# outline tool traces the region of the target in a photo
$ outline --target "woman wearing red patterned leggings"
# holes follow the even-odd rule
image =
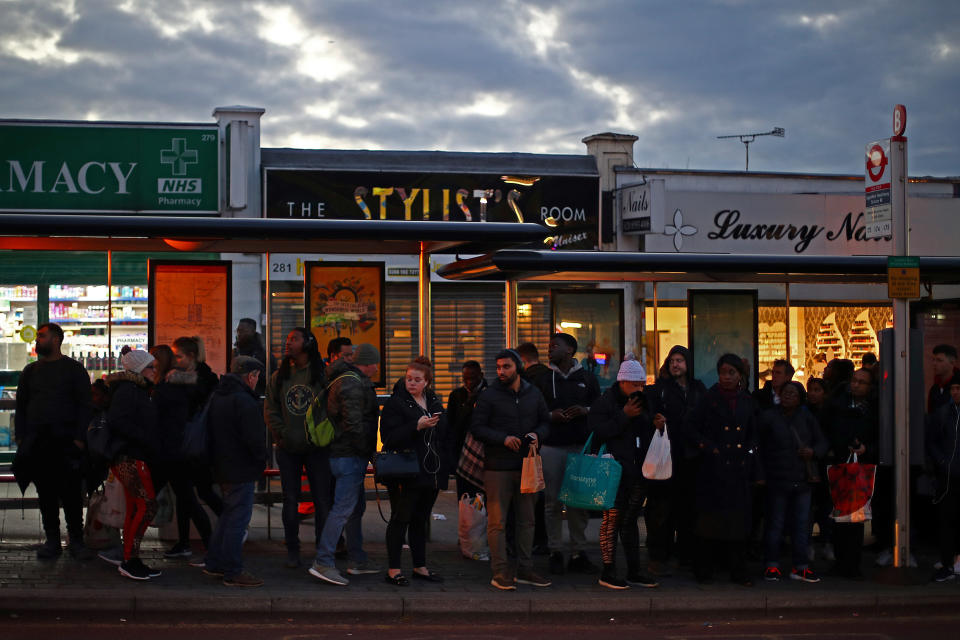
[[[601,552],[603,567],[598,584],[610,589],[626,589],[630,587],[658,587],[656,579],[644,573],[640,568],[639,531],[637,522],[646,492],[645,482],[641,474],[641,464],[656,428],[662,429],[664,422],[662,416],[653,423],[646,412],[642,392],[646,378],[645,370],[639,362],[629,357],[621,364],[617,377],[617,383],[609,388],[592,406],[588,415],[588,425],[623,468],[620,484],[613,508],[603,512],[600,534]],[[628,566],[626,580],[618,577],[615,568],[616,544],[618,535],[623,544]]]
[[[111,468],[114,475],[124,488],[126,497],[126,512],[122,535],[125,558],[119,567],[120,575],[137,580],[146,580],[160,575],[160,571],[148,567],[138,558],[142,538],[157,509],[153,484],[148,465],[155,455],[159,446],[156,413],[147,389],[152,383],[154,372],[154,357],[145,351],[133,350],[126,354],[121,361],[124,370],[107,377],[110,393],[110,406],[107,413],[107,420],[114,456]]]

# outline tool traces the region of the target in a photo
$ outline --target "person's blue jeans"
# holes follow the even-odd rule
[[[220,484],[223,497],[223,510],[211,535],[205,563],[208,570],[222,571],[225,578],[233,578],[243,573],[242,546],[245,532],[251,520],[256,482]]]
[[[792,543],[792,561],[794,569],[802,570],[809,565],[808,554],[809,522],[812,491],[808,483],[796,483],[792,484],[772,484],[767,487],[766,516],[766,529],[764,537],[765,567],[779,567],[780,547],[789,513],[790,534]]]
[[[298,509],[301,486],[301,474],[305,471],[315,508],[315,542],[319,543],[319,538],[330,508],[330,499],[331,475],[328,450],[324,448],[316,449],[308,453],[298,454],[288,452],[277,447],[277,462],[280,474],[282,497],[282,516],[287,552],[298,553],[300,548],[299,534],[300,520]]]
[[[334,501],[323,527],[317,547],[315,562],[322,567],[335,567],[335,550],[341,534],[346,526],[348,553],[351,561],[358,564],[366,563],[367,558],[362,549],[361,510],[361,501],[366,464],[366,460],[358,457],[332,457],[330,461],[330,469],[335,481]]]

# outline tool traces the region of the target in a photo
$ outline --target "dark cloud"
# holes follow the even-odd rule
[[[756,1],[679,2],[622,0],[456,3],[437,0],[385,5],[371,0],[273,3],[130,0],[121,10],[115,2],[77,0],[73,14],[66,2],[5,3],[0,32],[0,116],[75,119],[91,116],[113,120],[208,121],[214,106],[245,103],[266,108],[262,131],[264,146],[321,144],[357,148],[490,150],[584,153],[581,137],[608,130],[639,135],[635,151],[638,166],[713,169],[742,169],[743,144],[715,136],[786,128],[787,138],[760,138],[750,148],[752,169],[857,174],[865,142],[889,135],[892,105],[908,105],[912,174],[960,175],[960,77],[960,4],[920,0],[905,7],[893,0],[858,3],[807,0],[787,4]],[[270,42],[261,34],[286,8],[296,18],[292,25],[274,24]],[[489,111],[468,109],[477,102]]]

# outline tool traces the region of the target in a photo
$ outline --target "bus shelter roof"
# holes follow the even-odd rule
[[[729,254],[682,254],[627,252],[552,251],[540,250],[505,249],[475,258],[459,260],[441,267],[437,272],[445,278],[455,280],[499,280],[510,279],[540,281],[590,282],[605,281],[791,283],[883,283],[887,281],[887,256],[832,256]],[[960,284],[960,257],[919,257],[921,280],[931,284]]]
[[[419,254],[422,246],[427,253],[452,253],[473,254],[489,252],[503,247],[540,244],[551,230],[534,223],[311,219],[227,218],[219,217],[62,214],[36,214],[14,213],[0,215],[0,249],[95,251],[195,251],[233,253],[266,253]]]

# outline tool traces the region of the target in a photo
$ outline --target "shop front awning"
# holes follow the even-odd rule
[[[670,254],[666,253],[559,251],[511,249],[506,249],[475,258],[456,261],[440,268],[438,274],[450,280],[501,280],[508,279],[546,281],[587,282],[605,281],[795,283],[885,283],[887,279],[887,256],[841,256],[698,254]],[[920,257],[921,280],[931,284],[960,284],[960,257]]]
[[[0,249],[94,251],[178,251],[228,253],[260,253],[419,254],[422,248],[427,253],[479,254],[506,247],[541,243],[551,230],[537,224],[524,223],[379,220],[287,219],[71,214],[67,215],[19,214],[0,214]]]

